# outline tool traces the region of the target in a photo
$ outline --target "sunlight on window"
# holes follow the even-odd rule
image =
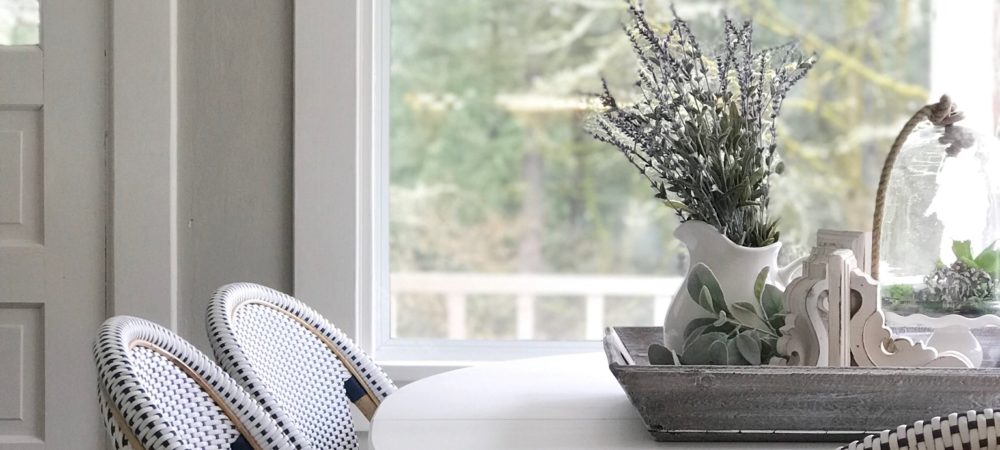
[[[602,75],[616,93],[634,92],[635,62],[622,29],[622,0],[393,0],[391,4],[390,131],[390,267],[392,274],[393,338],[572,340],[599,338],[604,325],[659,325],[685,266],[685,250],[671,235],[678,222],[671,210],[653,199],[648,186],[615,149],[592,140],[580,125],[586,114],[584,93],[599,91]],[[791,92],[779,130],[779,148],[789,168],[777,181],[771,205],[778,215],[788,258],[805,252],[819,228],[869,229],[873,194],[884,153],[906,117],[929,99],[931,2],[885,0],[862,2],[780,0],[740,1],[676,0],[677,9],[704,42],[717,41],[721,14],[754,19],[756,45],[763,48],[796,39],[821,58],[816,73]],[[651,12],[667,27],[667,2],[646,1]]]
[[[0,45],[39,45],[39,33],[40,17],[38,0],[0,0]]]

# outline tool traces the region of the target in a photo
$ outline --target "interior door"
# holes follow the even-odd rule
[[[41,0],[39,44],[31,45],[0,45],[0,449],[99,449],[104,435],[96,404],[96,377],[91,348],[96,330],[105,315],[106,156],[105,136],[108,112],[106,45],[108,8],[106,0]],[[0,10],[23,6],[38,0],[0,0]]]

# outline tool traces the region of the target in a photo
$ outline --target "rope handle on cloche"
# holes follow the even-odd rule
[[[920,122],[926,119],[936,126],[950,127],[964,118],[963,114],[956,110],[956,106],[947,95],[942,95],[941,99],[936,103],[925,105],[914,114],[905,124],[896,138],[884,162],[881,173],[876,194],[872,233],[871,266],[871,274],[874,279],[879,279],[879,270],[881,238],[881,232],[884,216],[886,193],[894,165],[901,148],[912,131]]]

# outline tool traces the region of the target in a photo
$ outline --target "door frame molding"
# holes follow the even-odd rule
[[[315,307],[367,351],[373,352],[375,345],[375,299],[385,295],[376,282],[379,246],[374,241],[378,200],[372,184],[375,169],[386,166],[379,158],[377,133],[372,133],[379,99],[374,97],[373,59],[379,57],[372,53],[375,9],[388,2],[365,0],[331,2],[327,0],[298,0],[294,6],[294,127],[293,184],[294,296]]]
[[[139,315],[176,331],[178,311],[177,110],[177,0],[111,0],[111,53],[110,58],[111,100],[111,132],[108,140],[111,174],[110,199],[110,221],[108,241],[108,315]]]

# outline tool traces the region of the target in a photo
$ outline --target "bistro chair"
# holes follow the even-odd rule
[[[944,418],[940,417],[918,421],[911,425],[902,425],[894,430],[886,430],[839,448],[843,450],[880,450],[884,449],[901,450],[935,450],[996,449],[1000,443],[998,436],[997,423],[1000,418],[1000,412],[995,412],[991,409],[986,409],[981,412],[969,411],[962,413],[953,413]]]
[[[304,435],[313,449],[355,449],[357,444],[348,402],[353,402],[369,420],[383,399],[396,390],[395,386],[380,368],[343,333],[315,311],[292,297],[275,290],[252,283],[236,283],[221,287],[215,294],[208,308],[207,326],[210,340],[217,361],[227,371],[288,430]]]
[[[259,403],[254,401],[241,387],[210,359],[186,341],[167,329],[146,320],[127,316],[109,318],[100,328],[94,349],[99,381],[99,404],[104,422],[115,449],[148,450],[290,450],[296,447]]]

